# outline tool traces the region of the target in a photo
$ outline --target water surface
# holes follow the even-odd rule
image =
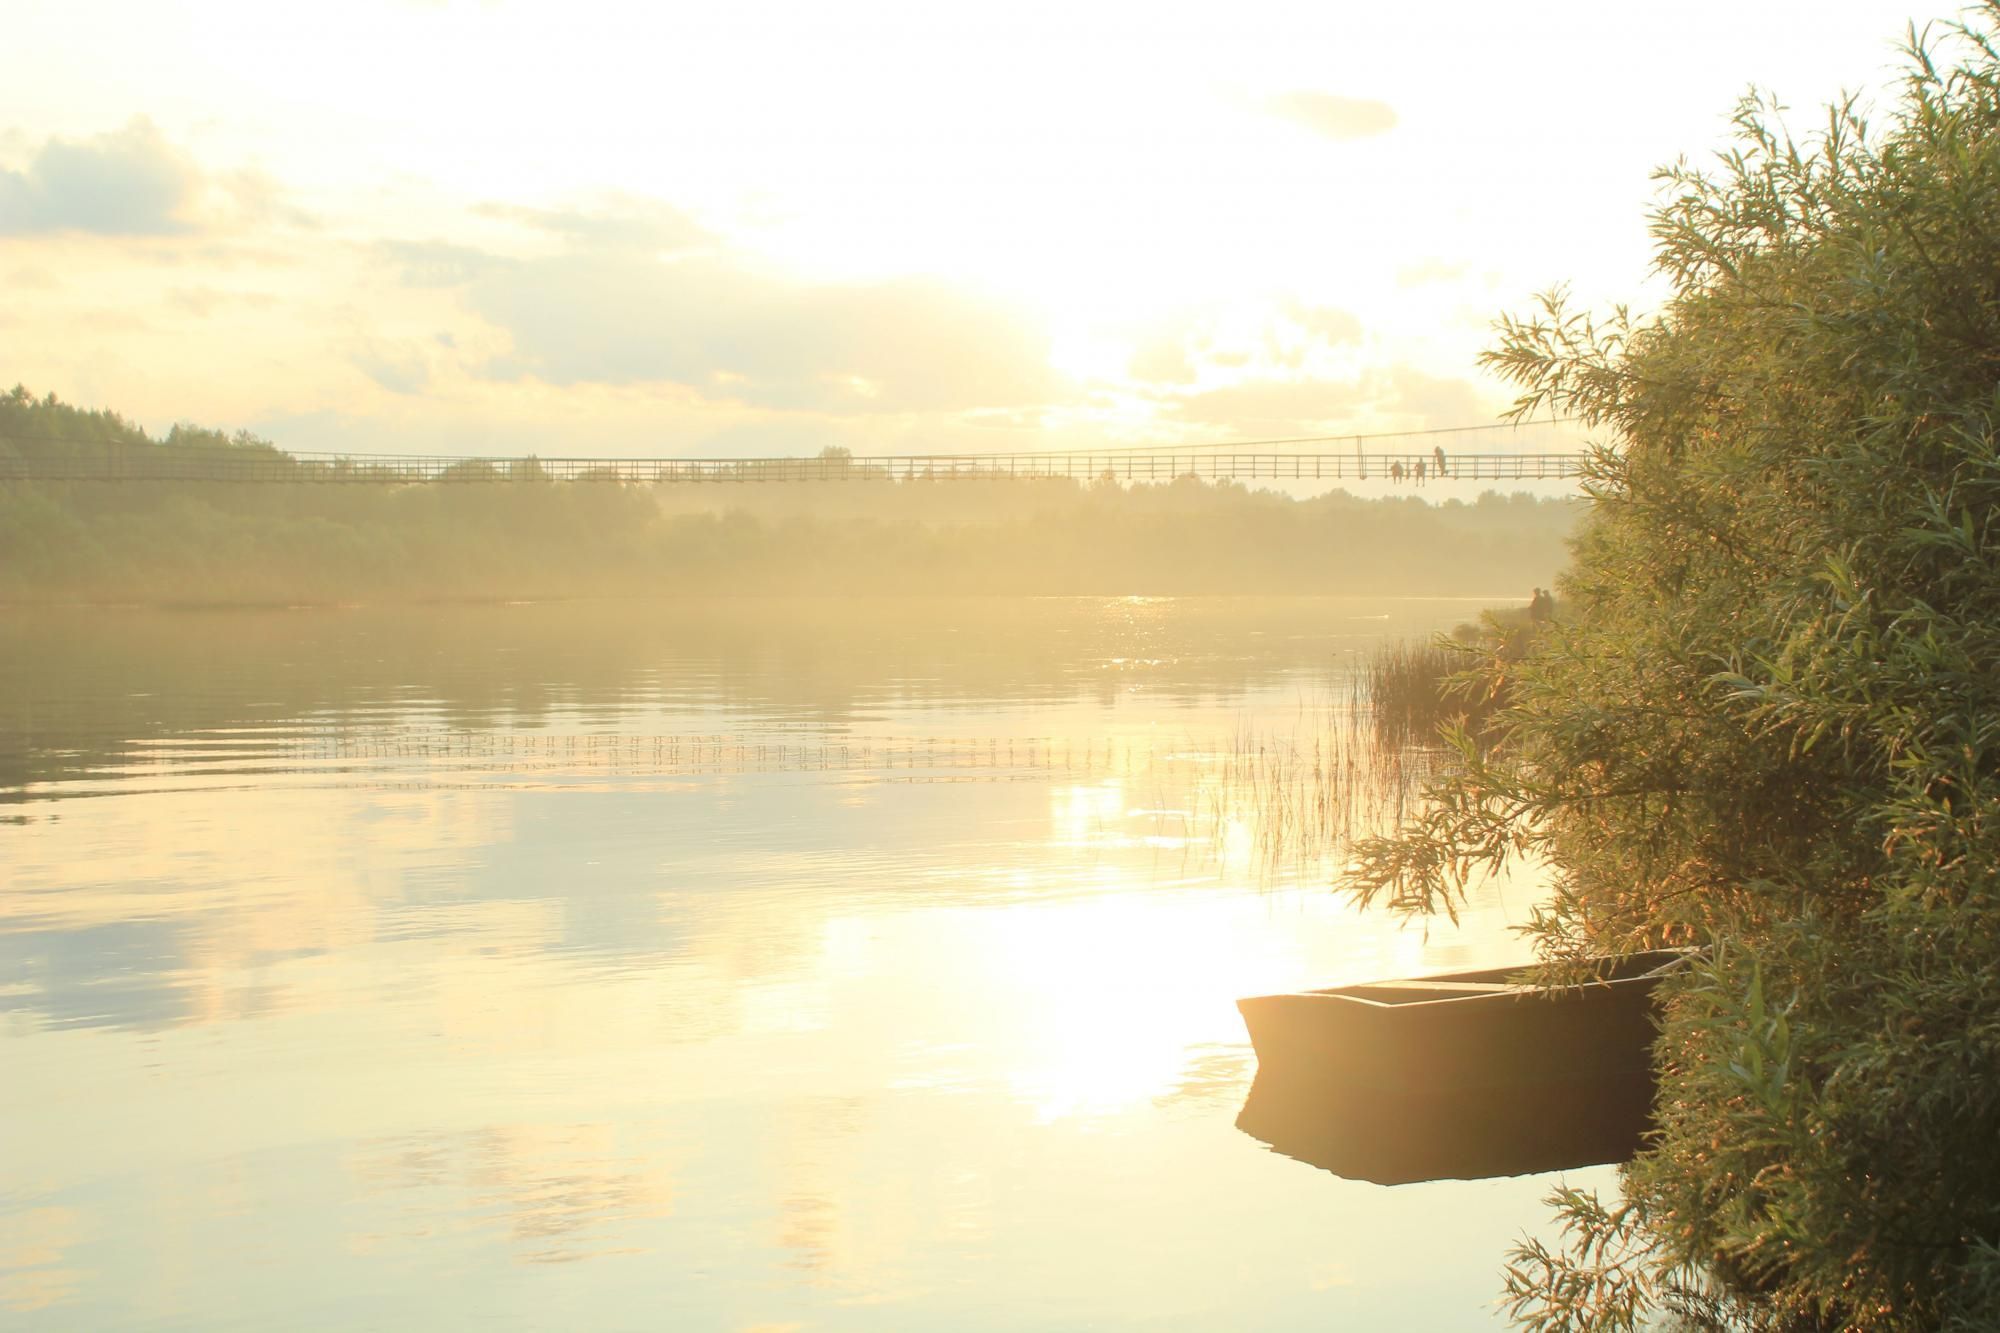
[[[1408,930],[1346,906],[1312,862],[1270,858],[1230,756],[1324,731],[1371,641],[1445,628],[1491,602],[1312,599],[580,605],[236,613],[12,612],[0,623],[0,1320],[37,1328],[1487,1328],[1507,1244],[1542,1223],[1547,1177],[1386,1187],[1344,1180],[1273,1153],[1233,1127],[1255,1066],[1231,1002],[1242,994],[1521,959],[1526,890],[1492,890],[1457,929]]]

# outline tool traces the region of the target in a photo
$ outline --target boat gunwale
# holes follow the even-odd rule
[[[1685,966],[1701,952],[1693,949],[1646,950],[1628,957],[1671,955],[1658,964],[1632,976],[1590,980],[1571,985],[1538,986],[1531,983],[1507,984],[1504,989],[1484,990],[1472,994],[1382,999],[1352,993],[1356,991],[1385,990],[1416,983],[1448,985],[1453,982],[1483,987],[1482,978],[1515,975],[1531,969],[1534,964],[1364,982],[1304,991],[1279,992],[1239,999],[1236,1005],[1248,1015],[1245,1006],[1277,1000],[1317,1000],[1338,1001],[1383,1011],[1402,1011],[1436,1006],[1533,998],[1560,1002],[1565,996],[1577,999],[1605,998],[1604,993],[1622,989],[1650,988],[1669,973]]]

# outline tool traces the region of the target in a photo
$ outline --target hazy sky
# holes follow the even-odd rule
[[[1752,84],[1778,92],[1804,130],[1842,89],[1886,89],[1908,19],[1907,0],[1693,0],[1672,6],[1568,0],[1526,5],[1450,0],[1414,7],[1344,3],[774,3],[609,5],[548,0],[330,5],[13,0],[0,113],[0,380],[123,412],[154,430],[176,420],[255,429],[295,448],[592,453],[864,452],[1210,440],[1463,424],[1489,418],[1511,395],[1474,365],[1494,317],[1562,279],[1597,301],[1652,301],[1644,216],[1656,164],[1721,148],[1732,103]]]

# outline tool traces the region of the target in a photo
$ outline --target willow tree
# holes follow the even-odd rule
[[[1852,99],[1798,138],[1758,99],[1739,108],[1733,146],[1710,167],[1666,170],[1653,234],[1673,295],[1654,316],[1582,314],[1558,291],[1532,317],[1504,320],[1489,362],[1523,389],[1516,410],[1582,416],[1604,439],[1586,479],[1591,505],[1562,588],[1569,613],[1527,660],[1489,663],[1482,682],[1508,705],[1414,826],[1365,848],[1350,885],[1359,896],[1416,911],[1450,909],[1474,874],[1519,858],[1546,864],[1554,886],[1532,929],[1549,964],[1679,942],[1710,945],[1709,959],[1665,998],[1656,1131],[1614,1201],[1559,1194],[1569,1244],[1520,1248],[1507,1276],[1515,1317],[1535,1328],[1630,1328],[1653,1319],[1705,1327],[1867,1330],[2000,1327],[2000,619],[2000,3],[1990,0],[1967,21],[1909,41],[1909,69],[1886,116],[1872,126]]]

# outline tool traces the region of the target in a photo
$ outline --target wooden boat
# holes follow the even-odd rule
[[[1592,983],[1552,990],[1523,982],[1518,967],[1469,971],[1241,999],[1237,1001],[1259,1060],[1259,1077],[1413,1096],[1453,1091],[1618,1083],[1649,1075],[1653,989],[1694,955],[1687,950],[1660,950],[1602,962]]]
[[[1385,1184],[1520,1174],[1625,1160],[1638,1148],[1649,1122],[1654,1086],[1650,1057],[1653,991],[1661,980],[1691,960],[1688,951],[1654,951],[1600,964],[1594,983],[1554,990],[1521,983],[1519,969],[1490,969],[1239,1000],[1260,1064],[1237,1127],[1280,1152],[1343,1176]]]

